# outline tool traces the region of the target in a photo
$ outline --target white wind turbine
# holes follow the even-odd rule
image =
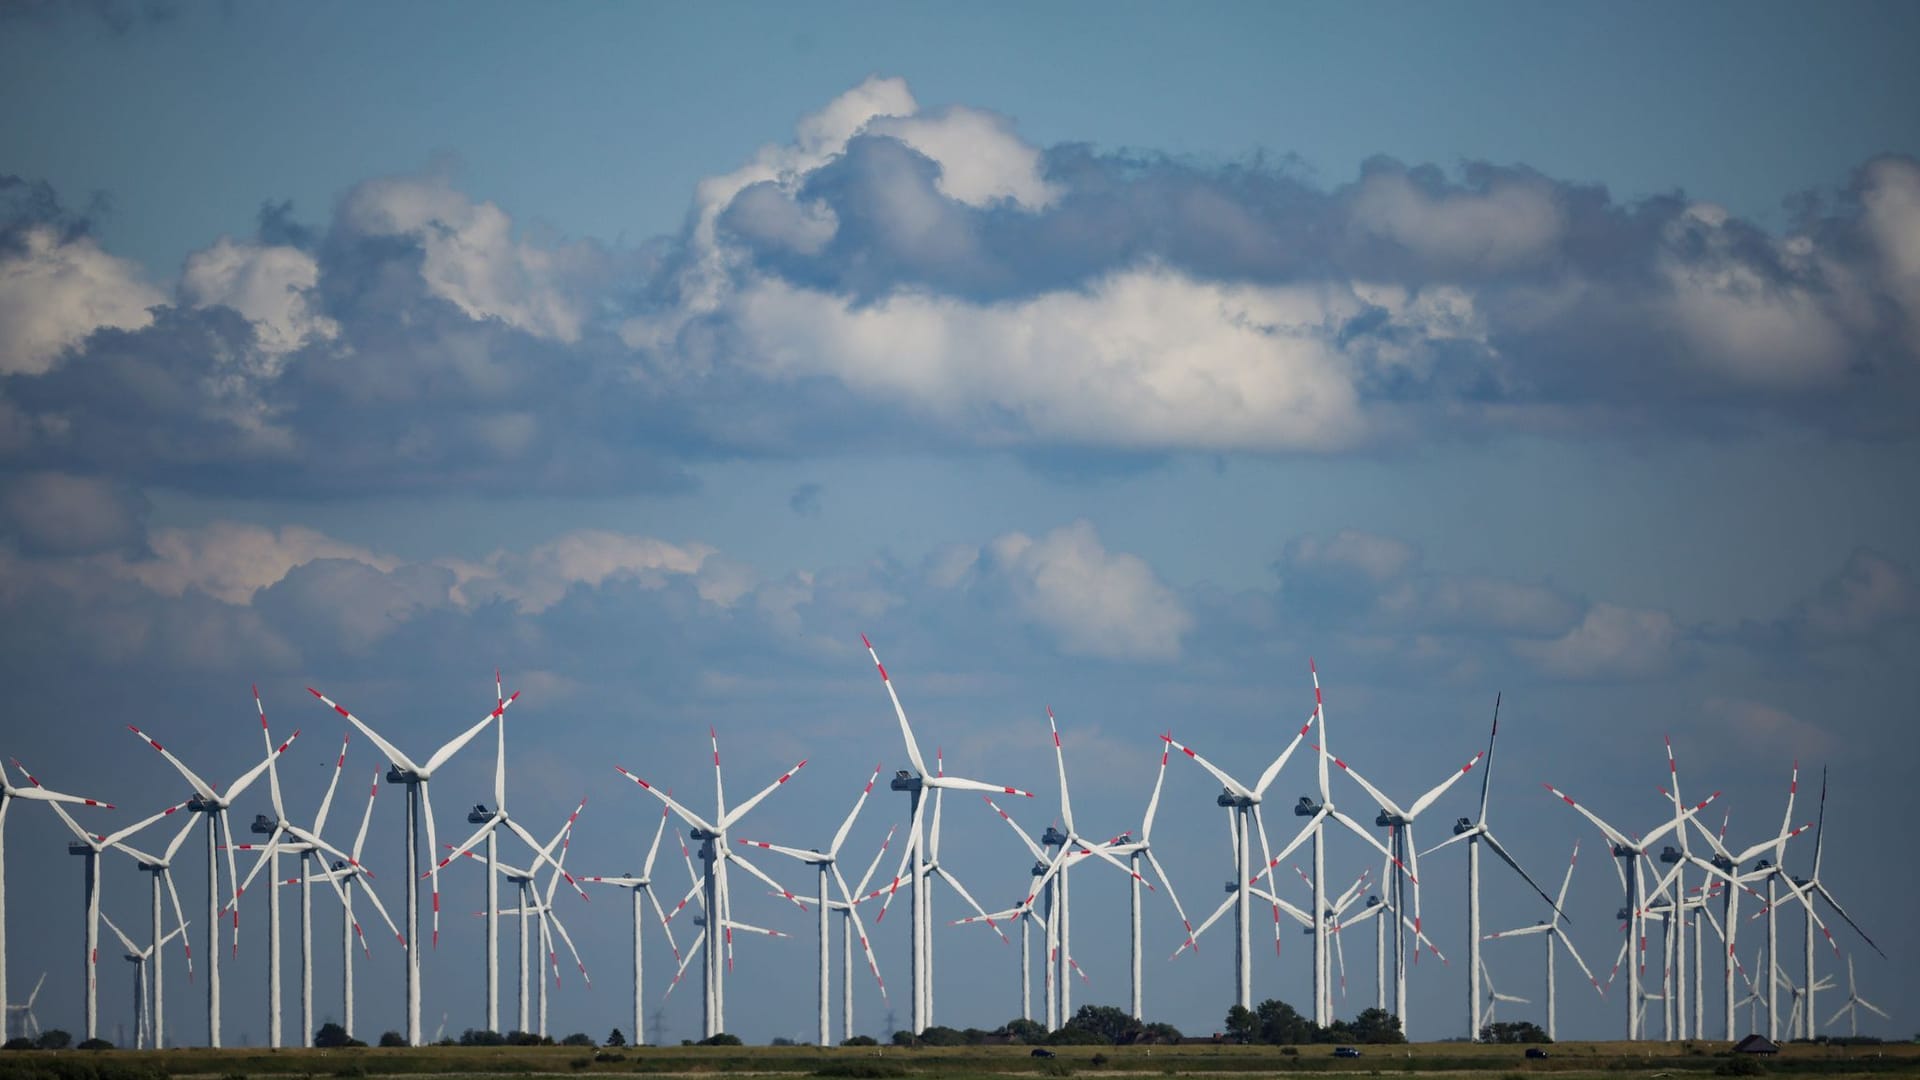
[[[1055,1026],[1063,1026],[1072,1015],[1071,986],[1067,961],[1071,954],[1071,913],[1070,868],[1081,856],[1069,858],[1068,851],[1080,849],[1109,863],[1130,877],[1134,891],[1132,914],[1137,938],[1139,908],[1137,888],[1146,881],[1132,864],[1122,863],[1112,849],[1113,840],[1103,844],[1083,836],[1074,824],[1062,743],[1054,712],[1048,706],[1047,712],[1056,759],[1059,780],[1061,817],[1066,833],[1059,839],[1060,853],[1054,857],[1058,868],[1050,867],[1048,872],[1057,874],[1056,890],[1059,901],[1053,924],[1057,947],[1050,943],[1051,978],[1058,989],[1058,1007],[1054,1017]],[[1139,968],[1137,946],[1132,966],[1136,977],[1132,989],[1132,1000],[1137,1011],[1142,991],[1137,978]]]
[[[1832,989],[1834,985],[1830,977],[1822,977],[1817,984],[1802,985],[1794,983],[1781,967],[1776,964],[1774,971],[1777,983],[1789,992],[1791,1002],[1788,1019],[1787,1029],[1795,1039],[1811,1039],[1809,1008],[1814,990]]]
[[[405,834],[407,896],[406,909],[406,940],[417,941],[418,917],[418,829],[423,818],[426,831],[429,863],[425,876],[431,878],[433,941],[437,944],[439,907],[438,864],[430,861],[437,844],[428,788],[432,774],[494,721],[498,721],[519,696],[519,691],[502,701],[483,718],[433,752],[422,765],[416,763],[359,718],[311,686],[309,692],[364,733],[390,761],[387,783],[407,786]],[[406,965],[407,1040],[410,1046],[422,1044],[420,1009],[421,996],[419,950],[408,947]]]
[[[1641,926],[1642,914],[1647,906],[1645,882],[1640,873],[1640,864],[1645,858],[1649,847],[1670,831],[1683,827],[1688,820],[1696,820],[1697,812],[1718,798],[1720,792],[1716,791],[1706,799],[1678,813],[1643,837],[1632,839],[1550,784],[1542,784],[1544,788],[1586,818],[1599,829],[1610,845],[1624,892],[1629,946],[1639,941],[1644,952],[1644,940]],[[1640,1039],[1640,1015],[1644,1004],[1637,963],[1629,967],[1630,991],[1627,1008],[1627,1039]]]
[[[354,915],[352,900],[353,890],[356,884],[372,903],[403,949],[409,948],[408,940],[400,931],[367,882],[371,875],[359,862],[368,832],[374,803],[379,788],[380,774],[376,769],[372,777],[368,802],[349,857],[337,860],[330,866],[310,875],[314,879],[325,881],[332,885],[342,905],[342,972],[343,1006],[342,1029],[349,1038],[354,1034],[353,948],[356,937],[370,960],[371,954],[360,925]],[[298,877],[288,879],[280,884],[307,886],[309,875],[304,873]]]
[[[114,809],[112,805],[94,799],[51,791],[41,786],[15,758],[13,763],[28,779],[27,787],[16,787],[7,781],[4,769],[0,769],[0,1003],[5,1003],[9,1013],[17,1007],[8,998],[6,974],[5,860],[4,845],[7,812],[17,799],[31,802],[64,803]],[[33,993],[37,996],[39,984]]]
[[[1403,808],[1388,797],[1343,760],[1328,754],[1323,746],[1317,748],[1323,763],[1329,759],[1364,789],[1381,807],[1374,824],[1389,830],[1389,858],[1404,871],[1385,884],[1386,902],[1405,921],[1407,884],[1413,885],[1411,928],[1416,938],[1412,956],[1417,961],[1422,924],[1416,846],[1412,837],[1413,826],[1419,816],[1483,758],[1485,752],[1477,752],[1467,763]],[[1394,1013],[1401,1020],[1403,1031],[1407,1030],[1407,964],[1404,929],[1396,927],[1393,937]]]
[[[564,877],[585,900],[585,890],[564,868],[564,854],[570,844],[571,829],[586,805],[585,797],[545,845],[532,844],[533,860],[527,869],[517,868],[468,849],[461,854],[504,876],[517,889],[518,901],[516,908],[498,910],[495,915],[515,915],[518,926],[518,1032],[531,1032],[528,950],[531,939],[527,921],[545,913],[547,905],[541,898],[535,874],[543,861],[553,868],[552,882]],[[552,949],[552,935],[542,920],[541,941],[558,976],[557,956]],[[546,990],[543,979],[539,987],[541,1016],[545,1013]],[[563,928],[560,936],[572,945]],[[557,859],[553,853],[557,847],[561,854]]]
[[[731,937],[735,924],[731,917],[726,865],[732,861],[782,892],[787,892],[740,854],[730,850],[726,842],[726,832],[807,764],[804,758],[747,801],[730,810],[726,806],[716,732],[710,727],[716,779],[716,810],[711,821],[684,807],[663,791],[618,765],[615,770],[658,798],[690,827],[693,838],[702,840],[702,859],[707,865],[703,903],[709,920],[703,953],[704,997],[703,1018],[704,1038],[724,1032],[725,1004],[724,981],[731,959],[723,963],[723,952],[730,956]]]
[[[1144,1020],[1142,968],[1142,929],[1140,887],[1144,880],[1139,873],[1140,860],[1145,859],[1163,884],[1188,937],[1192,936],[1192,926],[1178,898],[1172,882],[1152,852],[1150,838],[1166,770],[1171,745],[1163,740],[1160,749],[1160,762],[1154,786],[1144,816],[1138,840],[1134,840],[1130,832],[1121,835],[1118,843],[1108,845],[1109,854],[1127,858],[1132,879],[1129,883],[1130,895],[1130,967],[1132,1016],[1138,1020]]]
[[[109,917],[102,913],[102,919],[122,942],[126,950],[123,958],[134,965],[134,1007],[136,1050],[159,1045],[157,1015],[149,1006],[149,974],[146,968],[147,962],[158,954],[166,942],[185,933],[187,924],[182,924],[142,951]]]
[[[1550,1040],[1557,1038],[1556,1029],[1557,1010],[1554,953],[1555,943],[1564,947],[1590,981],[1595,991],[1604,999],[1605,994],[1599,981],[1581,958],[1572,942],[1559,929],[1557,919],[1550,918],[1530,926],[1492,933],[1485,936],[1485,940],[1540,934],[1545,936],[1546,990],[1546,1032]],[[1576,840],[1558,896],[1549,903],[1555,912],[1562,912],[1579,852],[1579,841]]]
[[[1007,786],[940,774],[929,776],[907,717],[894,688],[870,641],[862,634],[862,639],[886,688],[897,717],[912,772],[900,770],[889,784],[892,790],[908,792],[910,800],[909,832],[900,868],[896,871],[888,896],[874,922],[880,923],[907,869],[911,865],[910,946],[911,1018],[915,1034],[932,1025],[932,990],[931,905],[928,890],[928,852],[923,827],[924,793],[952,789],[1033,797],[1032,793]]]
[[[1727,883],[1722,895],[1721,929],[1725,946],[1723,977],[1726,1037],[1730,1040],[1736,1037],[1734,972],[1738,965],[1736,954],[1739,892],[1752,892],[1749,882],[1764,878],[1773,880],[1773,869],[1784,856],[1785,842],[1812,827],[1812,823],[1792,827],[1793,804],[1797,793],[1797,759],[1793,765],[1780,833],[1736,853],[1727,848],[1722,840],[1694,818],[1696,830],[1707,840],[1714,853],[1710,861],[1694,856],[1682,856],[1690,863]],[[1776,1014],[1772,980],[1767,978],[1764,994],[1771,1029]],[[1751,871],[1741,872],[1740,865],[1766,852],[1772,852],[1773,859],[1761,859]],[[1775,955],[1769,950],[1769,964]],[[1775,923],[1769,918],[1770,932]]]
[[[1250,788],[1165,733],[1162,739],[1201,766],[1223,785],[1215,804],[1227,809],[1236,873],[1234,889],[1202,927],[1212,924],[1230,905],[1236,911],[1235,1004],[1252,1009],[1252,986],[1250,940],[1250,897],[1261,876],[1271,874],[1272,868],[1329,818],[1339,822],[1391,860],[1394,856],[1358,823],[1325,800],[1313,818],[1279,855],[1271,855],[1259,806],[1272,782],[1323,711],[1317,707],[1286,747]],[[1250,821],[1260,839],[1264,865],[1256,867],[1252,857]],[[1273,895],[1276,947],[1280,931],[1279,915],[1283,902]],[[1181,949],[1196,944],[1200,931],[1195,930]]]
[[[1813,931],[1818,928],[1839,957],[1840,952],[1837,944],[1815,911],[1814,898],[1822,899],[1872,948],[1885,959],[1885,954],[1836,901],[1820,879],[1823,846],[1824,812],[1827,790],[1827,773],[1823,766],[1820,800],[1815,824],[1812,871],[1807,877],[1791,877],[1789,888],[1805,909],[1804,959],[1806,984],[1809,988],[1807,1006],[1807,1038],[1815,1037],[1814,991],[1827,989],[1826,980],[1815,980]]]
[[[655,834],[638,875],[610,877],[604,876],[583,876],[579,880],[586,883],[611,885],[628,889],[631,893],[633,944],[633,1045],[645,1045],[643,976],[644,968],[643,929],[645,904],[651,903],[678,965],[681,953],[673,938],[666,914],[652,888],[652,876],[656,859],[665,830],[671,818],[671,809],[663,806]],[[490,887],[490,907],[493,891]]]
[[[489,812],[480,804],[468,815],[468,822],[480,826],[473,835],[437,862],[436,869],[445,868],[452,860],[470,850],[484,838],[487,858],[491,862],[496,856],[496,837],[499,829],[505,827],[537,853],[541,850],[533,835],[509,815],[506,804],[506,787],[504,714],[496,726],[497,744],[494,783],[494,809]],[[498,1032],[499,1018],[498,969],[498,916],[499,912],[498,877],[490,873],[486,877],[487,922],[485,956],[485,1005],[487,1029]],[[509,699],[505,696],[496,669],[496,703],[502,711]],[[537,858],[531,869],[538,870],[542,859]]]
[[[843,1040],[854,1037],[853,966],[853,941],[859,940],[883,1001],[891,1004],[864,926],[857,914],[857,906],[866,900],[879,897],[884,890],[867,893],[867,888],[878,869],[898,825],[890,826],[886,837],[857,885],[850,892],[843,889],[841,894],[845,899],[826,899],[822,905],[829,910],[839,912],[842,917],[842,953],[841,957]],[[816,897],[796,896],[791,898],[801,903],[823,903]]]
[[[560,880],[564,877],[584,901],[588,897],[579,884],[563,867],[570,842],[571,830],[586,802],[585,798],[553,840],[543,848],[534,848],[538,857],[525,872],[499,864],[492,864],[521,885],[521,902],[517,907],[502,910],[499,914],[519,917],[521,921],[523,972],[524,968],[525,920],[530,915],[538,919],[541,948],[548,959],[556,990],[562,985],[555,938],[566,944],[584,982],[591,986],[590,975],[554,906],[553,900]],[[539,985],[537,1035],[548,1036],[548,994],[546,980],[542,978]],[[552,868],[544,894],[536,895],[533,881],[542,860],[551,862]],[[557,858],[548,858],[556,842],[561,850]]]
[[[208,1047],[221,1048],[221,987],[217,938],[222,907],[218,879],[219,851],[226,850],[229,883],[234,887],[233,900],[238,901],[240,884],[228,815],[232,802],[240,797],[300,735],[298,729],[282,744],[237,778],[221,792],[197,775],[153,737],[135,726],[127,725],[128,729],[158,752],[191,786],[195,794],[186,805],[190,811],[204,814],[207,821],[208,914],[207,941]],[[237,956],[239,911],[236,903],[232,908],[233,948]]]
[[[157,857],[123,842],[114,846],[135,859],[140,870],[151,873],[151,891],[150,914],[152,940],[162,940],[162,903],[161,892],[163,883],[172,905],[176,921],[176,933],[181,934],[190,981],[192,977],[191,945],[182,928],[188,925],[179,897],[171,879],[171,862],[196,825],[189,817]],[[152,1012],[149,1025],[153,1034],[153,1047],[157,1049],[164,1045],[165,1027],[164,986],[164,949],[155,949],[151,955]]]
[[[1529,999],[1497,991],[1489,972],[1484,969],[1484,961],[1480,961],[1482,968],[1478,982],[1483,983],[1486,989],[1484,1008],[1482,1012],[1486,1024],[1491,1025],[1497,1021],[1497,1004],[1503,1002],[1513,1004],[1530,1004]],[[1475,1042],[1479,1040],[1480,1033],[1476,1030],[1473,1037]]]
[[[33,1008],[47,975],[43,971],[25,1003],[9,1003],[5,1005],[6,1019],[4,1034],[8,1037],[13,1037],[16,1031],[22,1038],[30,1033],[37,1038],[42,1032]]]
[[[1460,840],[1467,841],[1467,858],[1469,967],[1472,975],[1469,998],[1469,1040],[1478,1041],[1483,1024],[1480,984],[1486,970],[1481,960],[1480,874],[1480,844],[1484,841],[1494,854],[1521,876],[1549,905],[1556,919],[1567,919],[1564,911],[1517,862],[1492,833],[1486,823],[1494,749],[1497,741],[1498,719],[1501,698],[1497,694],[1491,733],[1483,770],[1481,799],[1477,819],[1459,818],[1453,828],[1454,836],[1419,854],[1423,857]],[[1494,998],[1489,996],[1485,1000],[1490,1003]]]
[[[1828,1022],[1830,1027],[1837,1022],[1842,1015],[1848,1016],[1850,1037],[1857,1037],[1858,1033],[1857,1021],[1859,1008],[1865,1008],[1885,1019],[1890,1019],[1889,1015],[1879,1007],[1865,999],[1858,993],[1854,970],[1853,959],[1848,956],[1848,980],[1849,994],[1845,1004],[1831,1016]]]
[[[854,908],[857,894],[850,890],[837,865],[837,857],[883,766],[877,764],[874,772],[835,834],[828,850],[811,849],[805,850],[743,839],[737,843],[784,855],[816,868],[818,878],[816,903],[818,910],[818,1042],[823,1047],[833,1045],[830,1032],[830,983],[831,975],[829,914],[832,909],[831,886],[838,886],[844,915],[858,931],[859,938],[875,978],[879,979],[878,968],[864,929]],[[850,981],[843,988],[845,999],[843,1006],[845,1037],[852,1037],[852,989]],[[850,952],[852,940],[848,937],[845,948]],[[884,981],[879,987],[884,997]],[[956,891],[965,892],[955,883]]]
[[[311,894],[307,861],[312,852],[324,851],[344,860],[348,855],[320,838],[344,763],[348,739],[344,737],[336,764],[310,831],[295,824],[286,813],[277,776],[277,764],[270,759],[268,774],[273,817],[257,816],[251,831],[268,836],[266,843],[235,845],[240,850],[261,852],[231,902],[232,906],[263,870],[267,870],[269,884],[277,884],[279,856],[283,851],[301,856],[301,1046],[310,1045],[314,1031],[312,1009]],[[280,958],[281,939],[279,889],[269,888],[268,985],[267,999],[269,1047],[278,1048],[283,1045]],[[262,737],[270,750],[272,744],[267,721],[256,687],[254,695],[261,722]]]
[[[70,816],[58,801],[48,804],[78,839],[68,846],[69,854],[85,857],[85,891],[84,1022],[85,1038],[92,1039],[98,1036],[97,983],[98,936],[102,885],[100,875],[102,854],[122,841],[188,805],[185,800],[121,830],[104,836],[87,832]]]

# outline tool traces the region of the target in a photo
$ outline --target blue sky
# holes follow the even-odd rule
[[[1062,715],[1079,816],[1129,823],[1141,812],[1165,729],[1219,760],[1270,760],[1308,707],[1307,657],[1318,659],[1342,755],[1396,793],[1432,785],[1480,745],[1494,693],[1506,693],[1493,820],[1538,877],[1599,836],[1538,789],[1549,780],[1641,829],[1660,817],[1664,734],[1682,755],[1689,794],[1719,789],[1743,845],[1774,827],[1791,762],[1834,770],[1823,876],[1891,956],[1920,948],[1900,901],[1913,876],[1865,831],[1911,763],[1919,557],[1920,170],[1911,6],[1137,5],[966,6],[67,6],[1,5],[0,254],[0,602],[9,631],[7,745],[52,786],[100,793],[136,815],[174,800],[176,783],[122,725],[137,721],[216,773],[239,773],[254,750],[249,683],[300,740],[285,762],[292,807],[318,798],[341,731],[302,689],[317,685],[411,746],[440,741],[488,707],[495,665],[527,693],[513,713],[515,812],[558,818],[589,795],[574,859],[626,870],[655,816],[607,764],[703,792],[706,725],[720,728],[736,793],[808,756],[766,839],[813,845],[899,738],[858,636],[873,636],[916,719],[953,765],[1042,792],[1022,820],[1042,827],[1054,792],[1042,705]],[[78,1024],[77,945],[21,926],[73,926],[55,820],[22,812],[9,825],[9,994],[49,969],[42,1022]],[[810,987],[810,920],[753,897],[753,916],[798,937],[742,950],[734,1027],[751,1041],[812,1030],[778,990]],[[1177,922],[1150,914],[1149,1013],[1208,1032],[1229,1003],[1228,935],[1169,965]],[[1458,1035],[1465,952],[1458,866],[1431,875],[1425,920],[1452,966],[1420,966],[1408,1010],[1416,1038]],[[1190,911],[1228,867],[1203,773],[1174,769],[1157,835]],[[557,999],[562,1031],[624,1024],[624,906],[613,897],[567,914],[596,978]],[[1014,1014],[1012,949],[997,956],[942,927],[939,1021],[990,1027]],[[983,897],[1015,898],[1023,854],[987,815],[952,809],[943,857]],[[462,915],[429,959],[428,1027],[477,1025],[475,930]],[[1076,902],[1091,1002],[1125,1001],[1119,883]],[[1574,941],[1605,967],[1618,893],[1596,857],[1583,861]],[[1257,967],[1255,994],[1305,1002],[1304,942]],[[1846,932],[1869,998],[1898,1003],[1920,987]],[[1560,990],[1565,1031],[1612,1036],[1623,1008]],[[455,759],[440,810],[487,796],[488,753]],[[130,867],[109,867],[107,911],[124,925],[145,915]],[[1497,982],[1540,1000],[1535,961],[1488,950]],[[1532,922],[1525,895],[1501,879],[1486,897],[1490,924]],[[397,866],[398,798],[377,811],[374,867]],[[671,1038],[697,1034],[697,994],[675,993],[664,1015]],[[398,996],[363,984],[363,1023],[394,1026]],[[897,996],[907,979],[893,920],[875,946]],[[898,807],[871,804],[852,844],[871,851]],[[229,1033],[264,1037],[257,1008],[229,1004]],[[1369,861],[1336,845],[1329,873],[1345,884]],[[1422,828],[1433,839],[1471,800],[1454,794]],[[878,1031],[885,1007],[863,982],[860,1027]],[[255,935],[229,987],[262,977]],[[200,1031],[185,995],[168,1012],[179,1035]],[[1371,1002],[1370,976],[1354,972],[1346,1014]],[[379,762],[355,740],[349,772]],[[1304,757],[1280,784],[1313,783]]]

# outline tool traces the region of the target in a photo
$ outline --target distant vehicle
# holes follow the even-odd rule
[[[1036,1047],[1030,1052],[1030,1056],[1036,1058],[1054,1058],[1056,1055],[1054,1051],[1045,1047]]]
[[[1343,1046],[1334,1048],[1333,1056],[1344,1058],[1357,1058],[1362,1056],[1361,1051],[1355,1047],[1349,1046]]]
[[[1548,1051],[1538,1046],[1526,1048],[1525,1057],[1531,1059],[1543,1059],[1549,1056]]]

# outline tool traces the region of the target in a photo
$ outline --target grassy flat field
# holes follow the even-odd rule
[[[1165,1075],[1347,1073],[1366,1075],[1433,1073],[1492,1075],[1508,1080],[1530,1073],[1552,1073],[1562,1080],[1590,1077],[1709,1078],[1727,1062],[1727,1043],[1702,1041],[1688,1044],[1606,1042],[1554,1043],[1546,1060],[1526,1060],[1522,1048],[1446,1043],[1364,1047],[1361,1059],[1334,1059],[1328,1046],[1306,1046],[1289,1055],[1281,1047],[1196,1044],[1145,1047],[1055,1046],[1055,1059],[1035,1059],[1025,1046],[938,1048],[648,1047],[607,1050],[567,1047],[433,1047],[409,1049],[186,1049],[159,1051],[17,1051],[0,1054],[0,1080],[159,1080],[177,1076],[233,1080],[253,1076],[349,1078],[430,1074],[445,1077],[523,1075],[628,1074],[698,1075],[718,1073],[838,1077],[844,1080],[881,1080],[888,1077],[964,1078],[1015,1075]],[[1766,1074],[1805,1074],[1825,1077],[1920,1076],[1920,1044],[1890,1044],[1866,1047],[1792,1046],[1760,1064]]]

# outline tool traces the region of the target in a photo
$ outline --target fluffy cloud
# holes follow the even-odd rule
[[[1516,641],[1511,646],[1516,655],[1533,663],[1542,673],[1555,678],[1574,680],[1628,680],[1652,676],[1669,670],[1677,664],[1683,634],[1669,613],[1599,603],[1591,607],[1579,624],[1557,638],[1540,641]]]
[[[1117,660],[1171,660],[1179,657],[1182,638],[1195,624],[1183,601],[1138,556],[1107,551],[1090,522],[1080,521],[1035,538],[1022,533],[1004,534],[976,552],[948,551],[935,561],[934,580],[1005,593],[1018,617],[1049,632],[1067,654]]]
[[[1864,549],[1854,551],[1840,570],[1826,581],[1807,599],[1796,606],[1787,623],[1801,638],[1817,642],[1860,640],[1890,625],[1913,618],[1920,610],[1920,592],[1910,571],[1903,565],[1875,551]]]
[[[68,236],[51,224],[34,224],[0,236],[0,375],[39,375],[53,368],[65,353],[102,328],[137,329],[153,321],[149,309],[166,301],[164,295],[144,281],[136,264],[106,253],[91,236]]]
[[[192,307],[224,305],[242,314],[255,326],[259,348],[271,354],[287,353],[313,340],[328,340],[339,334],[338,322],[314,312],[310,293],[318,283],[319,265],[311,255],[293,246],[237,243],[225,236],[210,247],[188,257],[179,286],[183,302]]]
[[[143,537],[147,503],[145,497],[109,479],[56,473],[34,473],[12,479],[0,488],[0,534],[10,537],[28,554],[79,554],[136,547]]]
[[[161,596],[178,597],[192,590],[232,605],[247,605],[258,591],[281,581],[295,568],[320,559],[353,561],[384,572],[398,567],[399,560],[300,526],[269,527],[231,522],[216,522],[197,529],[168,528],[156,530],[147,538],[152,557],[132,560],[117,557],[104,564],[112,575],[138,582]]]

